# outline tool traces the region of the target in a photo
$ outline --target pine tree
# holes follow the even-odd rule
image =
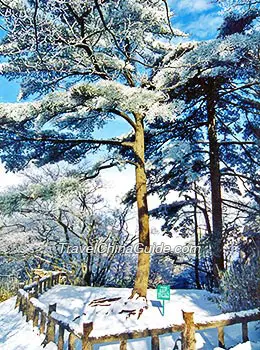
[[[205,42],[180,44],[165,57],[163,69],[154,75],[153,84],[167,93],[180,109],[179,116],[174,122],[164,123],[157,121],[153,124],[151,133],[146,137],[150,140],[148,149],[149,159],[157,159],[156,165],[151,171],[154,175],[154,179],[151,183],[152,190],[166,193],[170,190],[187,190],[191,189],[193,181],[207,174],[210,182],[212,226],[211,241],[214,273],[217,280],[225,267],[224,255],[223,218],[223,203],[232,207],[235,203],[230,198],[223,199],[223,189],[235,193],[239,193],[238,181],[243,181],[246,187],[251,186],[256,182],[259,166],[259,137],[258,132],[259,116],[258,112],[259,106],[259,31],[254,26],[254,20],[260,13],[256,10],[251,9],[250,13],[246,11],[238,17],[234,15],[225,20],[219,32],[218,38]],[[155,183],[159,173],[160,182]],[[231,29],[231,23],[235,25]]]
[[[171,28],[167,2],[155,0],[100,1],[64,0],[48,1],[44,0],[16,1],[5,0],[0,2],[0,8],[5,34],[1,41],[0,52],[4,59],[1,65],[1,73],[9,79],[19,79],[21,86],[20,98],[27,101],[20,103],[0,105],[1,129],[1,158],[8,168],[13,170],[22,169],[31,159],[39,166],[64,160],[76,163],[90,152],[95,152],[102,146],[128,149],[132,153],[134,161],[129,162],[136,168],[136,195],[138,207],[139,229],[139,241],[142,248],[139,255],[136,279],[132,295],[146,296],[149,273],[149,254],[145,253],[150,243],[146,182],[144,129],[147,120],[151,120],[156,116],[166,117],[172,114],[171,104],[167,104],[165,93],[150,88],[150,73],[154,67],[158,67],[158,59],[170,49],[169,39],[183,34]],[[132,131],[132,141],[125,141],[120,137],[109,139],[95,139],[95,131],[113,120],[118,118],[126,123]],[[97,171],[116,165],[118,161],[106,162],[98,167]],[[36,97],[32,103],[28,98]]]

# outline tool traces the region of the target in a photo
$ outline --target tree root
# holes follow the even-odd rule
[[[98,306],[110,306],[111,304],[111,302],[117,301],[121,299],[121,297],[116,297],[118,298],[103,298],[92,300],[89,304],[89,306],[93,307]]]

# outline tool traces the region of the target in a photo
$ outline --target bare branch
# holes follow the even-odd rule
[[[20,138],[13,141],[25,141],[36,142],[50,142],[56,144],[70,144],[74,145],[83,144],[90,144],[103,145],[118,146],[130,148],[133,148],[133,144],[134,143],[125,141],[109,140],[105,140],[85,139],[65,139],[51,138],[43,136],[39,137],[27,137],[22,135],[15,132]]]
[[[257,145],[257,143],[252,141],[221,141],[217,143],[221,146],[222,145],[242,145],[240,146],[245,145]],[[194,143],[199,144],[205,144],[205,145],[209,144],[209,141],[206,141],[200,140]]]
[[[239,90],[246,89],[247,89],[255,85],[259,85],[259,82],[257,81],[255,81],[250,83],[237,87],[236,87],[232,89],[231,89],[219,94],[219,97],[221,97],[228,94]]]

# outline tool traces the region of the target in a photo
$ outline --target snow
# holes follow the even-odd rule
[[[103,288],[64,286],[56,286],[39,297],[39,301],[47,306],[50,304],[57,303],[56,317],[82,329],[82,323],[94,322],[94,327],[91,336],[101,336],[108,333],[115,334],[132,330],[143,330],[147,328],[162,328],[174,324],[182,324],[182,310],[195,312],[195,317],[202,318],[217,315],[221,313],[213,299],[213,295],[203,290],[171,290],[171,301],[165,301],[165,316],[163,317],[159,308],[160,304],[156,297],[156,290],[148,290],[148,310],[144,310],[140,318],[135,315],[126,319],[126,314],[118,314],[118,309],[133,309],[132,301],[128,300],[131,289]],[[22,316],[14,308],[16,298],[12,298],[0,304],[0,349],[7,350],[31,350],[42,349],[41,344],[44,336],[39,336],[37,329],[33,329],[31,323],[27,324]],[[234,350],[260,349],[260,339],[259,332],[256,328],[256,323],[252,322],[249,326],[249,336],[251,343],[234,346],[241,342],[241,324],[225,327],[225,339],[227,347],[235,346]],[[217,350],[217,329],[208,329],[210,330],[196,332],[197,344],[197,349]],[[150,338],[129,341],[128,350],[150,350]],[[172,349],[180,333],[160,336],[161,349]],[[89,304],[93,299],[104,298],[121,298],[110,306],[102,306],[91,307]],[[93,350],[119,350],[119,343],[96,345]],[[52,344],[44,349],[51,350],[56,349],[56,345]],[[139,308],[145,306],[144,301],[140,300]]]
[[[216,322],[224,320],[228,320],[232,319],[236,317],[249,317],[259,313],[259,309],[256,308],[256,309],[245,311],[236,312],[224,314],[219,315],[204,319],[199,316],[200,317],[195,317],[195,322],[198,323],[206,323],[210,321],[211,322]]]
[[[221,313],[217,305],[212,300],[212,295],[206,291],[192,290],[171,290],[171,302],[166,302],[165,316],[163,317],[159,308],[160,304],[156,297],[156,290],[148,290],[148,310],[145,310],[138,321],[137,315],[126,318],[126,314],[118,315],[117,311],[121,309],[132,309],[132,305],[123,303],[129,303],[128,298],[131,292],[129,289],[105,288],[92,288],[65,286],[57,286],[40,297],[41,302],[48,304],[55,302],[57,303],[57,312],[62,314],[67,317],[72,321],[76,318],[75,322],[83,323],[94,322],[94,327],[91,336],[101,336],[108,333],[113,334],[134,330],[143,330],[147,328],[160,328],[167,327],[173,324],[180,324],[183,322],[182,315],[182,309],[193,311],[196,316],[204,317],[216,315]],[[217,330],[213,329],[211,330],[197,332],[197,339],[198,349],[213,349],[217,344]],[[113,303],[113,307],[91,307],[88,305],[91,300],[104,297],[105,296],[109,298],[122,297],[119,301]],[[235,325],[227,328],[232,336],[226,335],[227,344],[231,346],[241,341],[241,325]],[[175,339],[179,336],[177,333],[170,336],[162,336],[161,339],[162,348],[173,348]],[[250,339],[256,334],[253,323],[249,323]],[[149,346],[150,339],[146,340],[142,340],[142,349],[150,349]],[[132,345],[132,349],[140,349],[141,345],[140,341],[135,340]],[[118,349],[117,345],[110,347],[100,347],[100,349]],[[79,316],[85,314],[79,321]],[[110,314],[107,314],[108,310]]]
[[[252,342],[248,341],[248,342],[241,344],[238,345],[230,349],[231,350],[259,350],[260,348],[260,342]],[[213,349],[216,350],[222,350],[224,349],[218,348]]]
[[[24,286],[24,290],[27,291],[31,290],[32,289],[37,286],[37,282],[34,282],[28,285]]]
[[[61,324],[66,325],[66,329],[68,329],[68,328],[76,334],[80,336],[82,336],[82,328],[79,327],[79,325],[73,322],[72,322],[66,317],[56,312],[52,312],[51,315],[54,320],[58,321],[58,323],[63,323]]]
[[[19,294],[22,296],[26,297],[27,300],[29,295],[24,289],[23,291],[23,289],[19,289]]]
[[[38,299],[34,298],[31,298],[30,301],[36,308],[40,309],[45,311],[46,314],[48,312],[48,308],[47,308],[46,304],[41,303]]]
[[[48,344],[44,349],[41,345],[44,339],[43,335],[40,336],[37,330],[32,331],[32,326],[30,323],[26,323],[25,316],[23,317],[21,313],[18,313],[17,308],[15,311],[15,297],[14,297],[4,302],[0,303],[0,350],[38,350],[42,349],[49,350],[56,350],[57,348],[55,344]]]
[[[240,344],[231,349],[232,350],[259,350],[260,348],[260,342],[246,342],[248,343]]]

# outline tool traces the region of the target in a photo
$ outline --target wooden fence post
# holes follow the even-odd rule
[[[58,343],[58,350],[63,350],[64,348],[64,327],[63,329],[62,325],[59,325]]]
[[[183,313],[183,318],[185,323],[184,327],[184,331],[182,333],[182,350],[195,350],[196,348],[195,330],[194,319],[194,312],[186,312],[182,311]]]
[[[218,327],[218,345],[219,347],[224,349],[225,348],[224,335],[224,327]]]
[[[18,289],[16,300],[15,308],[18,307],[19,313],[22,309],[22,297]],[[19,289],[23,289],[24,287],[24,283],[19,283]]]
[[[53,285],[54,287],[57,283],[57,276],[55,275],[53,275],[52,279],[53,277]]]
[[[43,293],[46,292],[47,288],[46,287],[46,281],[45,279],[42,283],[42,287]]]
[[[32,314],[32,310],[31,306],[32,306],[30,302],[30,294],[28,299],[26,299],[26,313],[25,311],[26,317],[26,322],[27,322],[31,321],[29,320],[33,318],[31,316]]]
[[[34,319],[35,307],[30,300],[30,298],[27,302],[27,315],[26,320],[27,322]]]
[[[55,340],[55,323],[53,319],[51,317],[51,313],[56,311],[56,308],[57,304],[55,303],[56,304],[51,304],[49,305],[48,318],[47,325],[46,336],[44,341],[44,345],[46,345],[50,342],[54,342]]]
[[[43,292],[43,282],[39,280],[38,291],[39,294],[42,294]]]
[[[21,312],[23,307],[23,304],[22,297],[20,294],[19,298],[19,302],[17,306],[18,306],[18,312]],[[18,299],[18,296],[17,297]]]
[[[89,322],[91,323],[84,323],[83,326],[83,333],[82,346],[82,350],[92,350],[92,344],[88,341],[89,335],[93,329],[93,322]]]
[[[120,343],[120,350],[127,350],[127,340],[121,340]]]
[[[15,308],[19,307],[19,311],[22,311],[20,310],[21,300],[21,293],[20,295],[19,290],[16,297],[16,299]]]
[[[45,285],[44,284],[45,288],[45,291],[48,291],[49,287],[49,278],[50,277],[46,276]]]
[[[160,350],[159,337],[156,335],[152,335],[151,346],[152,344],[151,349],[154,350]]]
[[[55,281],[54,283],[55,279],[55,278],[53,274],[51,274],[50,279],[50,285],[51,287],[55,286]]]
[[[249,341],[248,332],[248,326],[247,322],[243,322],[242,325],[242,338],[243,342],[245,342]]]
[[[69,334],[68,343],[68,350],[73,350],[77,349],[75,347],[75,342],[77,338],[73,333],[71,333]]]
[[[35,308],[33,318],[33,327],[38,327],[39,321],[39,309]]]
[[[38,298],[39,294],[39,280],[40,280],[39,276],[36,276],[34,279],[34,280],[37,284],[34,288],[34,297],[37,298]]]
[[[52,287],[52,279],[53,277],[52,273],[51,273],[48,279],[48,289],[51,289]]]
[[[41,314],[40,325],[40,334],[44,334],[45,330],[46,322],[46,316],[44,312],[42,310]]]
[[[20,284],[19,282],[19,289],[24,289],[25,283],[21,282]]]
[[[27,314],[27,298],[23,295],[22,294],[21,304],[21,308],[22,314],[23,316]]]

